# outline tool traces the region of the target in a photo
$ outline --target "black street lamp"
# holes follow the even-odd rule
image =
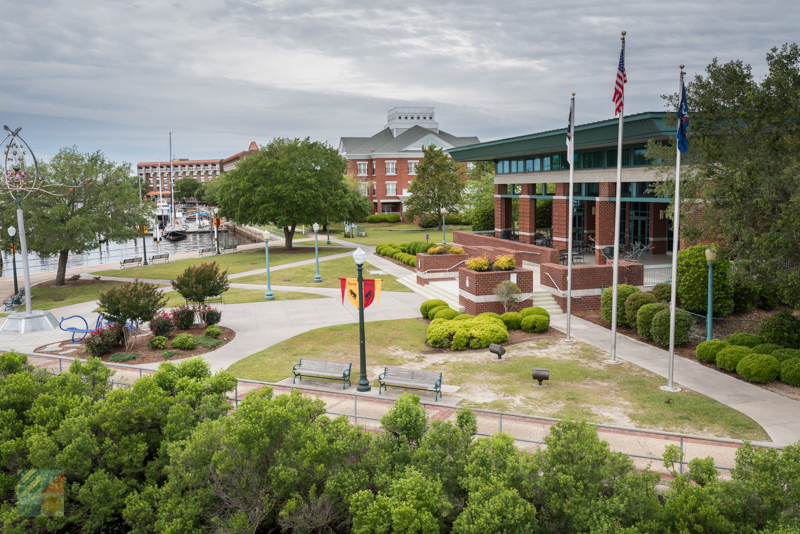
[[[14,285],[14,293],[15,295],[19,293],[18,286],[16,266],[16,259],[14,239],[16,232],[16,228],[10,226],[7,231],[11,239],[11,249],[13,269]]]
[[[137,230],[142,231],[143,251],[144,256],[143,265],[148,266],[147,256],[146,249],[146,234],[149,228],[145,225],[137,225]]]
[[[358,270],[358,292],[359,314],[360,353],[360,374],[357,389],[360,392],[366,392],[372,390],[366,373],[365,329],[364,322],[364,308],[363,279],[362,272],[364,263],[366,258],[366,254],[360,247],[352,254]]]

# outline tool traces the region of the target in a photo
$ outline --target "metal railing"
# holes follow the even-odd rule
[[[416,271],[419,272],[424,273],[440,271],[449,271],[457,267],[463,263],[464,263],[468,260],[462,260],[462,261],[449,268],[433,269],[429,269],[425,271]]]
[[[644,276],[643,285],[650,286],[660,283],[669,283],[672,275],[670,265],[644,265]]]

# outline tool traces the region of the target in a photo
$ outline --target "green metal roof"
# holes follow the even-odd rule
[[[454,160],[459,162],[489,160],[540,153],[558,151],[566,151],[566,128],[471,145],[450,149],[449,153]],[[623,142],[645,141],[651,138],[675,135],[674,129],[666,127],[663,120],[666,112],[646,112],[625,117]],[[618,129],[619,119],[613,119],[575,126],[575,148],[617,143],[618,138]]]

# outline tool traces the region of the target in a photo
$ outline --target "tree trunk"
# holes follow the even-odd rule
[[[67,262],[69,251],[65,250],[61,250],[59,253],[58,265],[56,277],[56,287],[62,287],[66,285],[65,276],[66,274]]]
[[[293,250],[292,244],[293,236],[295,232],[296,228],[296,224],[292,224],[292,227],[283,227],[285,239],[285,250]]]

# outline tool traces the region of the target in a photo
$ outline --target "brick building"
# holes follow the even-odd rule
[[[439,129],[439,125],[435,118],[434,108],[398,107],[388,111],[387,123],[382,131],[370,137],[341,137],[339,145],[339,153],[348,160],[348,174],[357,176],[364,184],[363,189],[373,202],[372,213],[395,213],[402,214],[404,201],[408,199],[408,189],[416,174],[416,167],[423,155],[422,147],[433,145],[447,152],[457,147],[472,145],[479,142],[478,137],[457,137]]]

